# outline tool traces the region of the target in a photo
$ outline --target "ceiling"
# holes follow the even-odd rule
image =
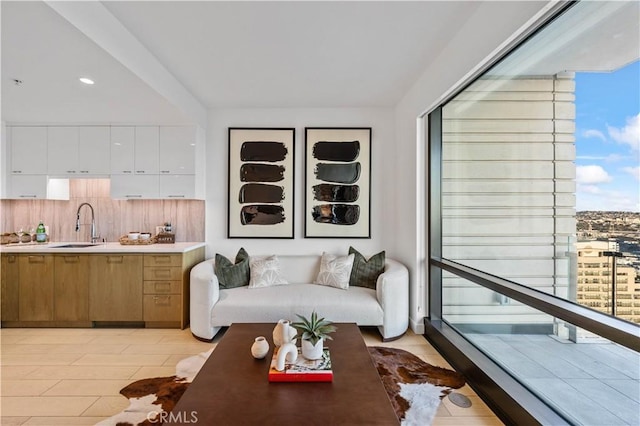
[[[174,89],[181,88],[183,97],[190,97],[205,110],[218,107],[367,107],[394,106],[478,7],[475,2],[297,2],[147,1],[69,2],[71,7],[82,7],[78,3],[93,3],[91,13],[98,8],[101,15],[91,23],[90,12],[73,19],[46,3],[2,1],[2,120],[9,123],[127,123],[174,123],[193,122],[193,118],[153,83],[154,70],[166,80],[175,79]],[[149,79],[131,64],[142,55],[124,43],[117,47],[100,45],[78,22],[84,19],[89,29],[98,26],[107,17],[120,24],[114,31],[138,41],[151,59],[146,59]],[[79,76],[89,76],[97,82],[88,87],[77,80]],[[23,80],[16,86],[14,79]]]

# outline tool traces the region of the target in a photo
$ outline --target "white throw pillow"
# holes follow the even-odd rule
[[[272,286],[289,284],[285,278],[281,275],[279,260],[275,255],[270,256],[250,256],[250,277],[249,288],[259,288]]]
[[[316,284],[325,285],[342,289],[348,289],[350,277],[354,260],[354,254],[350,254],[342,257],[323,252],[321,262],[320,271],[315,282]]]

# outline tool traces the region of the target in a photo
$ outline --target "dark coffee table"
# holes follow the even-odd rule
[[[269,383],[268,372],[273,352],[272,331],[276,324],[233,324],[224,335],[209,358],[168,417],[166,424],[226,426],[247,425],[275,425],[279,426],[298,425],[399,425],[398,420],[357,326],[351,323],[337,325],[338,331],[331,336],[335,339],[326,342],[331,354],[334,377],[331,383]],[[251,357],[250,348],[256,336],[266,336],[271,347],[268,355],[262,361]]]

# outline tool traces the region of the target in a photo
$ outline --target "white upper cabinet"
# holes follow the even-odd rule
[[[196,142],[195,127],[175,126],[162,126],[160,130],[159,168],[161,174],[177,174],[186,175],[195,174],[195,150]]]
[[[47,199],[47,175],[27,174],[12,174],[9,178],[7,193],[5,198],[12,199]]]
[[[43,127],[12,127],[8,129],[11,133],[10,140],[10,157],[11,159],[10,170],[12,174],[47,174],[47,127]]]
[[[75,176],[78,172],[78,128],[73,126],[61,126],[57,127],[47,127],[48,139],[48,174],[56,176]]]
[[[159,176],[159,198],[168,199],[195,199],[195,175],[180,175],[182,174],[169,175],[163,174]]]
[[[82,175],[109,175],[110,171],[110,128],[107,126],[84,126],[78,128],[78,172]]]
[[[111,136],[110,134],[111,144],[110,149],[111,157],[110,166],[111,170],[111,174],[133,174],[134,170],[135,154],[135,126],[115,126],[111,128]]]
[[[110,192],[111,198],[118,199],[155,199],[159,197],[159,175],[149,174],[130,175],[124,174],[115,174],[111,176],[111,183]]]
[[[110,153],[110,128],[106,126],[50,126],[48,130],[48,173],[52,176],[75,177],[84,177],[102,175],[108,175],[110,171],[109,163]]]
[[[134,165],[136,174],[159,174],[159,126],[136,126],[135,131],[135,144],[134,153],[135,161]]]

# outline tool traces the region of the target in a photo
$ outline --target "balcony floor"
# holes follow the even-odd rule
[[[603,425],[640,425],[640,354],[613,343],[574,343],[570,341],[558,339],[554,336],[515,334],[474,334],[466,333],[466,337],[486,354],[502,365],[506,370],[558,411],[572,423],[577,424],[598,426]]]

